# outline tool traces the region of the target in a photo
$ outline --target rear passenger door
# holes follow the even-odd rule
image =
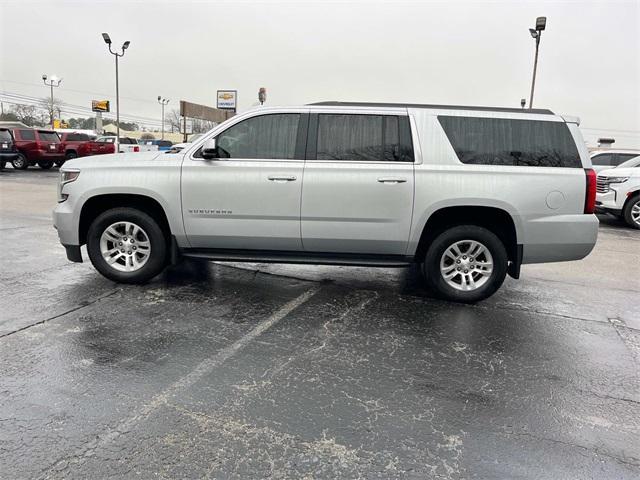
[[[409,120],[405,110],[393,114],[385,113],[339,112],[315,113],[311,115],[303,180],[301,212],[301,228],[303,248],[307,251],[312,252],[402,255],[406,252],[412,217],[414,182],[414,159]]]

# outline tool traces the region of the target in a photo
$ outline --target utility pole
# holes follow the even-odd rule
[[[125,41],[121,48],[121,53],[116,52],[112,51],[111,47],[112,41],[107,33],[102,33],[103,39],[108,46],[111,54],[115,56],[116,84],[116,126],[117,130],[116,137],[116,153],[119,153],[119,126],[119,86],[118,63],[118,58],[124,56],[125,52],[128,48],[130,44],[130,41]]]
[[[42,79],[45,85],[50,87],[50,110],[51,128],[54,129],[54,118],[55,114],[54,109],[54,96],[53,87],[59,87],[61,82],[62,82],[62,78],[59,79],[54,75],[49,78],[46,74],[42,74]]]
[[[541,36],[542,31],[546,29],[546,17],[538,17],[536,20],[536,25],[535,29],[530,28],[529,31],[531,35],[535,40],[535,53],[533,73],[531,89],[529,105],[529,109],[533,108],[533,101],[535,85],[536,78],[539,47]]]
[[[164,140],[164,122],[165,118],[164,111],[164,106],[168,104],[170,100],[165,98],[163,98],[159,95],[157,98],[159,104],[160,103],[162,107],[162,134],[161,139]]]

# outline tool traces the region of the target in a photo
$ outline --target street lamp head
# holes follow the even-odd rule
[[[109,45],[112,43],[110,37],[107,33],[102,33],[102,37],[103,37],[105,43]]]
[[[48,77],[46,74],[43,74],[42,77],[43,81],[46,81]]]
[[[537,17],[536,22],[536,30],[539,31],[545,30],[546,26],[546,17]]]
[[[524,98],[522,98],[520,102],[521,105],[522,106],[520,107],[524,109],[526,105],[526,99]]]
[[[157,98],[157,99],[160,103],[161,100],[161,98],[160,94]]]
[[[123,51],[127,49],[129,47],[130,43],[130,41],[125,41],[122,47]]]
[[[530,28],[529,31],[531,35],[534,39],[538,37],[538,32],[534,29]]]

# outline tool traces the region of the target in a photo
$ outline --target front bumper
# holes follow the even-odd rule
[[[10,152],[12,153],[4,152],[0,152],[0,161],[6,162],[10,162],[18,158],[18,153],[16,152]]]

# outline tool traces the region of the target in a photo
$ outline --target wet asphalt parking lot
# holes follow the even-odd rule
[[[9,168],[0,173],[0,228],[3,253],[0,262],[0,478],[364,478],[635,479],[640,477],[640,233],[611,218],[602,217],[598,243],[592,255],[580,262],[524,266],[521,281],[509,279],[495,297],[476,305],[458,305],[429,298],[417,269],[385,269],[184,262],[144,286],[122,286],[104,279],[87,263],[69,264],[52,228],[50,212],[54,205],[57,171],[16,171]]]

